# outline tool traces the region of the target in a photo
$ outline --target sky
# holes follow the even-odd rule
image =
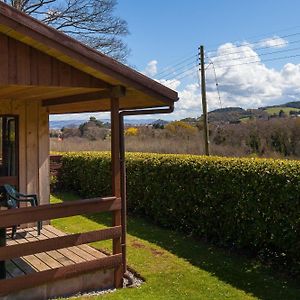
[[[178,119],[201,116],[202,111],[197,62],[198,47],[204,44],[206,57],[207,98],[209,110],[231,106],[237,106],[245,108],[254,108],[300,100],[300,1],[274,1],[266,0],[262,1],[214,0],[207,1],[199,0],[118,0],[116,14],[127,21],[130,33],[125,39],[132,52],[128,58],[128,64],[146,75],[178,91],[180,99],[176,104],[174,114],[157,116],[166,119]],[[102,118],[108,115],[99,114],[98,117]],[[79,116],[69,116],[75,119]],[[219,94],[216,86],[218,82]]]

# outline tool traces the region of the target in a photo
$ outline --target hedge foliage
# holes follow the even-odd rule
[[[300,275],[300,162],[268,159],[207,157],[187,155],[170,155],[131,153],[126,156],[127,168],[128,208],[132,212],[148,216],[158,224],[187,232],[230,248],[246,250],[270,263],[283,267],[295,274]],[[65,189],[75,191],[85,197],[102,196],[111,195],[110,154],[105,152],[66,153],[62,159],[63,167],[59,181]]]

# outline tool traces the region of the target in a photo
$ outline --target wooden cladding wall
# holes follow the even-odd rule
[[[0,64],[1,68],[0,75],[0,86],[13,85],[32,86],[47,86],[70,87],[106,88],[109,85],[102,81],[48,55],[16,40],[0,33]]]
[[[19,188],[21,192],[30,194],[34,193],[39,195],[41,204],[48,204],[49,202],[50,189],[49,182],[49,131],[48,127],[49,123],[48,118],[48,112],[46,108],[41,106],[41,102],[37,101],[11,100],[3,100],[0,98],[1,103],[0,108],[0,115],[17,115],[19,118]]]

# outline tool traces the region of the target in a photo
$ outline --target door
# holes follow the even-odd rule
[[[1,186],[7,183],[13,185],[18,189],[18,128],[18,117],[11,115],[0,115],[0,186]]]

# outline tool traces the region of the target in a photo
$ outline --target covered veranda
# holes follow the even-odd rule
[[[0,211],[0,226],[2,233],[0,256],[2,262],[2,278],[0,282],[0,296],[13,299],[44,299],[72,294],[77,292],[103,288],[109,286],[122,287],[123,279],[126,274],[126,191],[123,130],[123,116],[128,115],[159,113],[168,113],[173,111],[174,103],[178,98],[177,93],[137,72],[18,11],[0,1],[0,106],[1,144],[0,185],[7,183],[14,185],[21,193],[37,194],[39,199],[39,207],[25,207]],[[101,195],[97,198],[80,200],[69,203],[49,204],[49,114],[59,114],[97,111],[110,111],[111,119],[112,195]],[[113,223],[110,228],[71,235],[65,235],[49,225],[52,219],[104,211],[110,211],[113,215]],[[97,252],[85,244],[111,238],[113,245],[113,253],[109,257]],[[6,239],[5,231],[9,234],[9,228],[18,223],[24,227],[19,229],[17,240]],[[45,221],[42,235],[38,236],[31,224],[40,220]]]

